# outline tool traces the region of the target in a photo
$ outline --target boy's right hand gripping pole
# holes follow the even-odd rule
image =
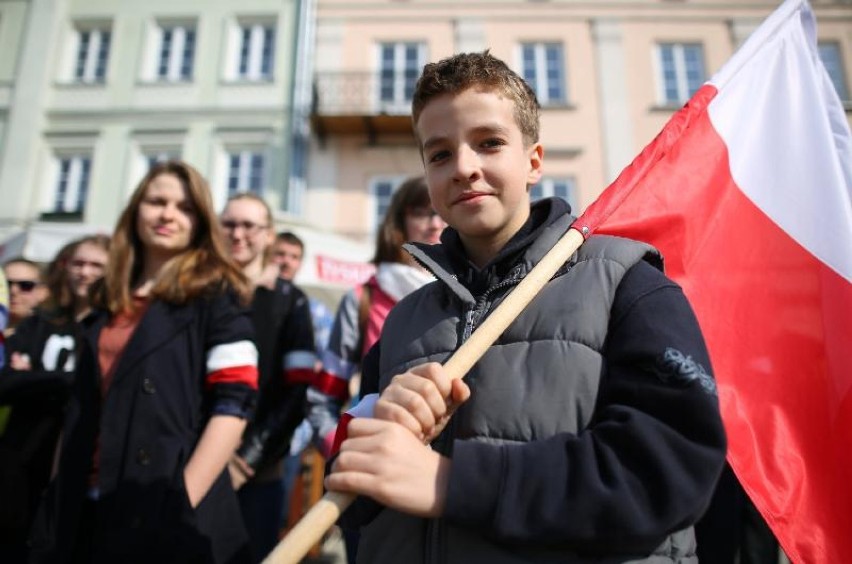
[[[472,334],[470,338],[444,363],[444,371],[452,378],[463,378],[473,366],[579,247],[584,241],[584,236],[572,226],[507,297],[483,322]],[[327,492],[278,544],[262,563],[267,564],[297,564],[309,550],[335,522],[357,496],[341,492]]]

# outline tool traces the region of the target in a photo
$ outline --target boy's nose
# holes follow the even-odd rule
[[[455,173],[458,179],[466,181],[476,177],[479,169],[478,158],[475,151],[467,147],[462,147],[457,150]]]

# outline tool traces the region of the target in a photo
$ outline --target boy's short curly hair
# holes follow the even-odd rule
[[[416,124],[425,106],[433,99],[444,94],[457,94],[470,88],[478,88],[488,91],[495,91],[506,96],[514,102],[515,119],[527,146],[539,140],[539,115],[540,107],[534,91],[522,78],[508,67],[506,63],[492,55],[487,50],[481,53],[461,53],[424,66],[423,72],[416,85],[412,102],[412,115],[416,132]]]

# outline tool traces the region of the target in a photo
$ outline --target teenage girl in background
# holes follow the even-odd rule
[[[350,381],[355,373],[359,371],[362,358],[378,339],[385,320],[390,310],[399,300],[435,278],[414,262],[402,246],[407,241],[437,244],[446,225],[432,207],[425,180],[421,175],[404,181],[394,193],[377,235],[375,254],[372,261],[376,266],[376,273],[366,282],[344,295],[336,313],[327,349],[322,352],[322,369],[316,376],[307,394],[309,409],[308,419],[312,427],[317,446],[325,457],[331,453],[335,432],[341,411],[350,394]],[[357,549],[357,532],[344,530],[348,562],[354,563]]]
[[[103,286],[95,291],[93,305],[99,312],[86,318],[77,374],[63,432],[58,476],[51,485],[32,534],[33,562],[246,562],[248,557],[247,539],[226,466],[239,442],[252,407],[257,383],[257,356],[251,323],[242,304],[249,298],[249,284],[225,249],[206,182],[194,168],[180,161],[156,164],[142,180],[119,219],[113,238]]]

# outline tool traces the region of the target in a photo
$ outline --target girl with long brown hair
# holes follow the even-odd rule
[[[417,264],[403,248],[403,244],[410,241],[437,245],[446,224],[433,209],[424,176],[415,176],[404,181],[395,191],[377,233],[375,252],[372,262],[376,265],[376,273],[365,283],[356,287],[343,296],[336,313],[327,348],[322,353],[322,370],[317,374],[307,395],[309,405],[308,418],[313,430],[315,443],[326,456],[333,451],[333,442],[342,407],[349,398],[350,379],[360,368],[362,359],[379,337],[386,317],[397,302],[413,291],[434,280],[428,272]],[[346,538],[347,558],[350,563],[354,563],[358,536],[350,531],[344,531]]]
[[[53,536],[50,527],[37,526],[33,534],[34,561],[69,562],[244,562],[247,557],[246,535],[225,466],[240,440],[257,388],[257,355],[250,321],[242,305],[250,288],[237,266],[227,257],[206,182],[194,168],[180,161],[156,164],[141,181],[119,219],[113,238],[104,284],[94,293],[94,306],[99,312],[85,319],[83,343],[71,408],[66,419],[59,470],[38,525],[56,524]]]

